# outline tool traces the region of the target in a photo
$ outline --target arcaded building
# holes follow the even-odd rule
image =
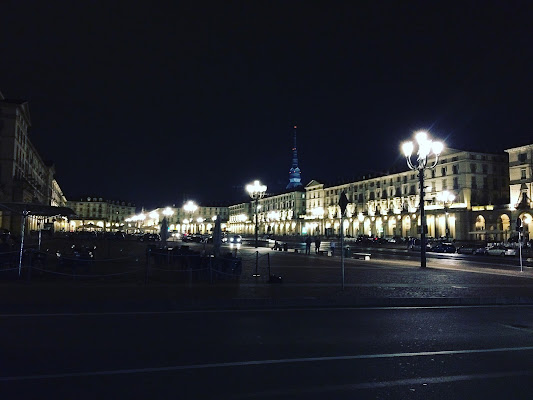
[[[21,216],[4,205],[11,203],[26,204],[34,204],[31,208],[36,209],[35,205],[60,207],[65,205],[65,198],[59,186],[58,182],[54,179],[55,169],[52,163],[44,161],[30,139],[29,134],[32,125],[28,102],[24,100],[5,98],[0,92],[0,202],[5,206],[0,209],[0,227],[18,233],[21,228]],[[59,220],[31,214],[26,221],[26,230],[34,230],[45,224],[55,224],[58,229],[60,224]]]

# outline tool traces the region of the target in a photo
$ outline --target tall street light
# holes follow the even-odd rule
[[[258,248],[258,211],[259,207],[258,206],[258,202],[264,195],[267,189],[267,185],[261,185],[259,181],[255,180],[253,184],[246,185],[246,190],[250,196],[252,200],[255,200],[255,247]]]
[[[412,156],[415,149],[415,144],[411,141],[403,143],[402,148],[404,154],[406,158],[408,167],[412,170],[418,171],[420,190],[420,197],[419,201],[420,207],[421,229],[421,268],[426,268],[426,236],[427,226],[424,205],[424,175],[425,169],[433,169],[437,164],[439,156],[443,150],[443,143],[438,141],[434,142],[428,138],[427,132],[423,131],[420,131],[415,134],[416,142],[418,146],[416,163],[413,163]],[[434,162],[430,165],[428,165],[428,156],[432,155],[436,156]]]
[[[448,211],[449,207],[454,200],[455,200],[455,196],[454,194],[450,192],[445,190],[446,191],[441,192],[437,195],[437,199],[443,203],[445,214],[445,232],[446,240],[448,240],[449,234],[449,215]]]
[[[192,201],[190,200],[184,204],[183,208],[186,212],[190,214],[189,223],[190,221],[191,227],[192,225],[194,212],[198,209],[198,206]]]

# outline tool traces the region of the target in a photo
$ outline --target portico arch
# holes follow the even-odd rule
[[[485,240],[486,236],[485,231],[486,223],[485,219],[483,215],[478,215],[475,221],[475,225],[474,229],[476,233],[475,234],[475,239],[478,240]]]
[[[381,217],[377,217],[375,222],[376,230],[376,236],[380,237],[384,235],[383,228],[383,221]]]
[[[402,236],[405,237],[411,236],[411,219],[409,215],[405,215],[402,220]]]
[[[395,216],[393,216],[388,219],[388,231],[390,235],[395,236],[397,235],[396,229],[397,227],[397,221]]]
[[[501,214],[498,220],[498,230],[500,230],[501,234],[501,239],[502,241],[506,241],[510,238],[511,228],[510,217],[506,214]]]
[[[363,230],[365,231],[363,231],[365,235],[371,236],[371,222],[369,218],[366,218],[364,221],[364,225]]]

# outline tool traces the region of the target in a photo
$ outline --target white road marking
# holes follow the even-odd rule
[[[264,308],[254,308],[253,305],[245,309],[215,309],[193,310],[176,310],[154,311],[127,311],[105,312],[88,312],[72,313],[68,312],[62,313],[30,313],[8,314],[0,314],[0,318],[32,318],[55,317],[82,317],[86,316],[90,317],[107,316],[127,316],[150,315],[168,315],[191,314],[230,313],[247,313],[270,312],[284,312],[305,311],[309,312],[322,311],[358,311],[381,310],[415,310],[438,309],[505,308],[533,308],[532,304],[510,304],[508,305],[458,305],[412,306],[381,306],[373,307],[369,306],[363,307],[334,307],[302,307]],[[271,300],[268,298],[263,299],[253,299],[256,300]],[[245,299],[234,299],[237,301]]]
[[[405,357],[437,356],[444,355],[470,354],[504,352],[527,351],[533,351],[533,346],[527,346],[523,347],[510,347],[486,349],[473,349],[435,351],[404,353],[372,354],[361,355],[318,357],[258,360],[200,364],[184,365],[161,367],[93,371],[34,375],[6,376],[0,377],[0,382],[36,380],[41,379],[54,379],[82,377],[135,374],[142,373],[151,373],[218,368],[267,365],[318,362],[356,360],[377,359]]]

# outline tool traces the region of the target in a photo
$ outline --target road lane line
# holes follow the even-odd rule
[[[485,305],[452,305],[418,306],[378,306],[374,307],[370,306],[362,307],[353,306],[335,307],[315,307],[311,306],[307,307],[291,307],[289,306],[281,308],[255,308],[252,304],[250,308],[242,309],[227,309],[181,310],[149,311],[122,311],[110,312],[50,313],[0,314],[0,318],[35,318],[58,317],[71,317],[118,316],[163,315],[196,314],[227,313],[247,313],[270,312],[285,312],[306,311],[310,312],[321,311],[354,311],[387,310],[413,310],[464,309],[495,308],[533,308],[532,304],[510,304],[506,305],[490,304]],[[259,300],[270,300],[267,298]]]
[[[153,367],[130,369],[107,370],[49,374],[10,376],[0,377],[0,382],[18,381],[22,381],[44,379],[56,379],[78,377],[84,377],[114,375],[122,375],[144,373],[150,373],[220,368],[250,366],[316,362],[356,360],[377,359],[407,357],[435,356],[446,355],[471,354],[505,352],[524,351],[533,351],[533,346],[526,346],[522,347],[510,347],[486,349],[475,349],[453,350],[433,351],[405,353],[368,354],[362,355],[297,358],[243,361],[199,364],[184,365],[161,367]]]
[[[295,395],[309,393],[322,393],[344,391],[387,388],[399,386],[416,386],[432,384],[438,384],[463,381],[480,380],[525,376],[529,376],[533,375],[533,370],[519,370],[517,371],[486,373],[462,375],[443,376],[406,379],[402,379],[393,381],[369,382],[350,384],[319,386],[296,388],[290,388],[286,390],[277,390],[239,394],[231,397],[233,398],[250,398]]]

